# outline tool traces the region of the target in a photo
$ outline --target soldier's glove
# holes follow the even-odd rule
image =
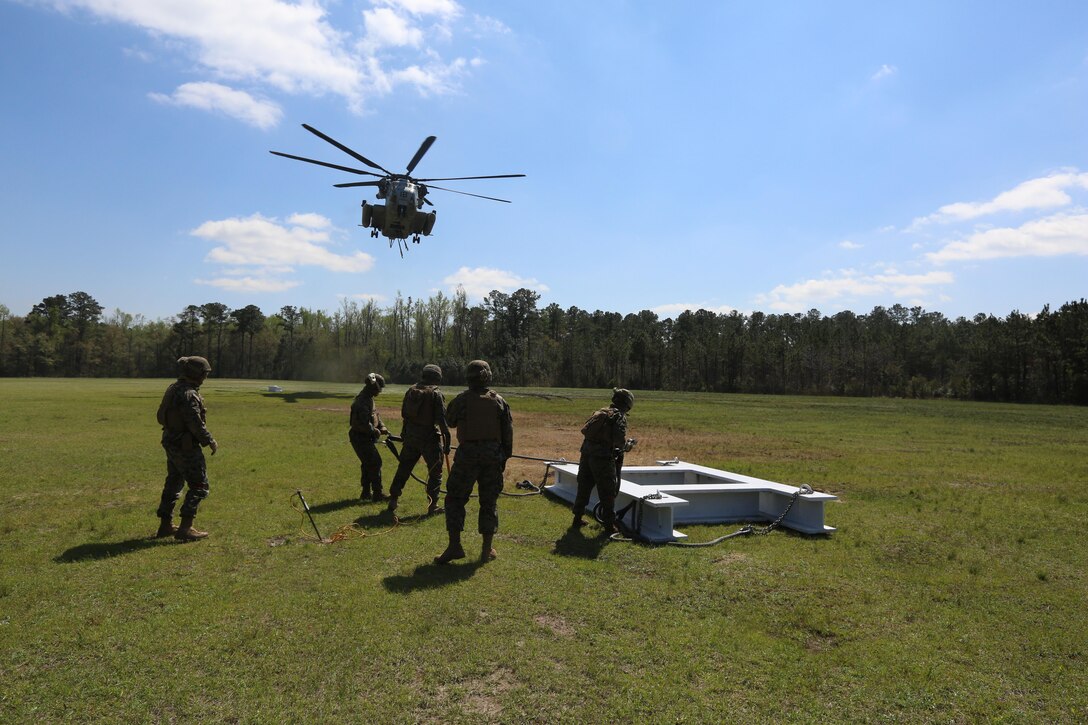
[[[629,452],[634,448],[638,441],[634,438],[630,438],[626,440],[623,450],[625,452]]]
[[[212,439],[209,444],[209,447],[213,456],[218,451],[218,444],[216,440]]]

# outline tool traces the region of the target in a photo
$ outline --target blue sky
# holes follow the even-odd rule
[[[684,308],[776,312],[861,312],[898,303],[955,316],[1037,311],[1088,295],[1088,2],[696,2],[393,0],[0,0],[0,78],[4,100],[0,123],[0,302],[19,315],[46,296],[84,290],[106,308],[163,319],[194,303],[256,304],[269,314],[288,304],[332,311],[346,301],[449,294],[460,284],[475,301],[491,290],[539,290],[542,304],[672,316]],[[527,178],[446,182],[450,188],[512,200],[503,204],[437,191],[430,195],[439,216],[433,234],[403,256],[358,227],[359,204],[372,190],[332,188],[350,175],[270,155],[272,149],[351,166],[355,161],[305,131],[306,122],[392,170],[402,170],[427,134],[439,138],[414,172],[424,178],[525,172]]]

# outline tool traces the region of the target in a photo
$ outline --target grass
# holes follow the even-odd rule
[[[0,722],[162,722],[649,722],[788,721],[1023,722],[1088,720],[1085,521],[1088,514],[1088,409],[958,402],[638,393],[630,430],[641,441],[629,464],[673,457],[837,494],[825,517],[839,531],[825,538],[780,531],[700,549],[631,545],[566,531],[570,509],[546,497],[501,498],[496,563],[433,566],[446,541],[442,517],[422,519],[423,487],[411,482],[400,511],[407,523],[394,529],[379,504],[358,504],[358,464],[347,441],[347,410],[357,386],[283,382],[284,394],[267,393],[262,382],[212,379],[204,386],[211,427],[222,448],[208,463],[212,488],[197,520],[213,536],[193,545],[150,539],[164,468],[154,413],[167,380],[0,380]],[[515,413],[516,454],[576,457],[580,425],[609,391],[503,389]],[[324,534],[354,522],[365,533],[332,545],[316,544],[290,496],[301,487]],[[397,431],[401,388],[392,385],[378,400],[388,426]],[[506,481],[541,480],[542,463],[512,461]],[[686,528],[693,541],[709,540],[735,527]],[[470,504],[466,547],[477,552],[474,504]],[[393,477],[393,458],[386,452],[385,484]]]

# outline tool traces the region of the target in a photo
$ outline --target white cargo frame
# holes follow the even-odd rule
[[[641,505],[641,535],[649,541],[662,542],[686,539],[688,535],[674,529],[676,525],[772,521],[780,515],[800,488],[754,477],[676,460],[658,462],[657,466],[626,466],[621,471],[620,491],[616,504],[617,512],[634,500],[642,500],[624,515],[623,523],[630,529],[635,529],[638,509]],[[780,526],[807,534],[831,534],[835,529],[824,524],[824,503],[838,499],[831,493],[801,493]],[[577,492],[577,463],[551,463],[555,475],[554,484],[546,487],[547,491],[572,504]],[[598,499],[594,490],[587,511],[591,511]],[[644,498],[659,494],[660,498]]]

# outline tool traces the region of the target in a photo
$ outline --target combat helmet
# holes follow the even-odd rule
[[[465,371],[467,382],[471,385],[486,385],[490,383],[492,379],[492,374],[490,366],[486,361],[480,360],[473,360],[467,364]]]
[[[421,375],[421,380],[425,383],[435,385],[441,382],[443,373],[440,367],[435,364],[428,364],[423,367]]]
[[[178,359],[179,372],[180,376],[194,381],[198,381],[202,379],[204,375],[211,372],[212,368],[206,358],[199,356],[186,356]]]
[[[386,385],[383,375],[371,372],[365,377],[365,386],[370,388],[376,392],[381,392]]]
[[[624,412],[630,411],[633,407],[634,401],[634,396],[629,390],[621,388],[613,389],[612,404]]]

